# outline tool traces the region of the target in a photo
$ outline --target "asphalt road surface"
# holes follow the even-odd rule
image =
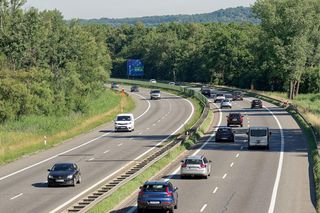
[[[234,101],[232,109],[215,109],[215,120],[210,133],[199,144],[196,149],[192,150],[187,154],[202,154],[213,161],[212,174],[207,180],[194,178],[186,179],[180,179],[179,172],[179,160],[162,178],[171,180],[174,185],[178,187],[179,197],[179,204],[176,213],[194,213],[198,212],[217,213],[309,213],[315,212],[315,194],[308,152],[306,139],[294,119],[283,109],[263,101],[264,109],[250,109],[250,102],[252,98],[247,97],[242,101]],[[218,126],[227,126],[226,117],[231,112],[241,112],[244,116],[244,128],[234,127],[236,134],[235,143],[216,143],[214,139],[214,132]],[[270,150],[258,149],[248,151],[246,129],[251,126],[269,126],[272,132]],[[136,206],[136,196],[127,200],[112,213],[129,212],[135,212]]]
[[[54,148],[0,167],[0,213],[35,213],[60,212],[68,204],[80,195],[84,193],[90,188],[94,187],[98,182],[108,177],[122,168],[126,165],[157,149],[156,145],[160,143],[173,134],[176,134],[178,130],[183,129],[185,123],[192,117],[194,110],[192,104],[188,100],[172,95],[162,93],[162,100],[149,100],[149,90],[141,89],[139,93],[130,93],[136,103],[136,108],[133,113],[136,119],[134,132],[113,132],[113,123],[109,123],[101,126],[87,133],[76,137]],[[48,188],[46,180],[48,174],[47,169],[51,168],[53,164],[60,162],[73,162],[79,165],[82,175],[82,183],[73,187],[60,187]]]

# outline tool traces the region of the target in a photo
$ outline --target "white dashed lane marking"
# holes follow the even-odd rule
[[[21,193],[17,195],[9,199],[12,200],[13,200],[23,195],[23,193]]]
[[[240,157],[239,156],[239,153],[237,153],[236,158]]]
[[[123,145],[123,143],[119,143],[121,144],[118,144],[118,147]]]
[[[200,211],[201,212],[203,212],[207,206],[207,204],[204,204]]]
[[[230,165],[230,167],[233,167],[234,163],[233,161]]]
[[[213,192],[214,195],[218,190],[218,187],[216,187]]]
[[[227,175],[227,174],[226,172],[222,178],[223,179],[225,179]]]
[[[109,152],[111,150],[105,150],[107,151],[103,152],[105,154]]]

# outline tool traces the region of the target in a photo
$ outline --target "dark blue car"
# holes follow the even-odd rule
[[[174,213],[174,209],[177,209],[178,203],[178,198],[177,187],[173,187],[172,183],[168,181],[148,181],[144,183],[144,185],[140,187],[140,191],[138,196],[137,205],[137,212],[139,213],[144,212],[147,210],[161,209],[165,210],[169,210],[170,213]]]

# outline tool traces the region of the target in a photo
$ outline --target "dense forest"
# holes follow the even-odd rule
[[[134,18],[124,18],[114,19],[110,18],[92,19],[80,19],[81,24],[106,24],[110,25],[117,26],[124,24],[128,24],[133,25],[138,23],[142,23],[147,26],[152,26],[161,24],[166,23],[174,22],[179,23],[208,23],[212,22],[227,23],[235,22],[236,23],[248,22],[256,24],[259,23],[259,19],[253,16],[251,8],[247,7],[238,7],[234,8],[221,9],[210,13],[189,15],[174,15],[158,16],[154,16]]]
[[[41,12],[36,9],[21,10],[24,0],[0,0],[0,121],[14,119],[27,114],[54,115],[61,115],[76,112],[84,112],[89,103],[87,98],[99,94],[110,74],[114,77],[126,77],[126,59],[141,59],[145,65],[145,78],[155,78],[159,80],[197,82],[229,85],[245,88],[253,88],[265,90],[287,91],[291,99],[299,93],[320,92],[320,21],[320,2],[316,0],[258,0],[251,9],[260,21],[260,25],[248,23],[166,23],[155,26],[147,26],[142,24],[114,26],[95,24],[82,25],[78,20],[65,22],[59,11],[47,11]]]

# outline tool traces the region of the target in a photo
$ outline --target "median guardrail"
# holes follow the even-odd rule
[[[194,97],[198,99],[202,104],[203,110],[200,119],[188,130],[177,137],[172,139],[166,144],[162,147],[158,147],[158,150],[145,157],[145,158],[133,164],[112,178],[86,194],[86,195],[80,198],[70,206],[64,211],[69,213],[74,212],[83,213],[87,211],[102,200],[107,198],[114,192],[119,188],[124,185],[144,171],[167,154],[171,150],[187,139],[192,135],[199,130],[200,126],[207,116],[209,111],[209,105],[207,99],[201,94],[193,90],[187,88],[171,85],[167,85],[159,83],[155,85],[151,83],[140,81],[127,80],[117,79],[111,79],[112,82],[122,83],[123,84],[138,85],[142,87],[159,88],[176,91],[180,92],[189,97]]]

